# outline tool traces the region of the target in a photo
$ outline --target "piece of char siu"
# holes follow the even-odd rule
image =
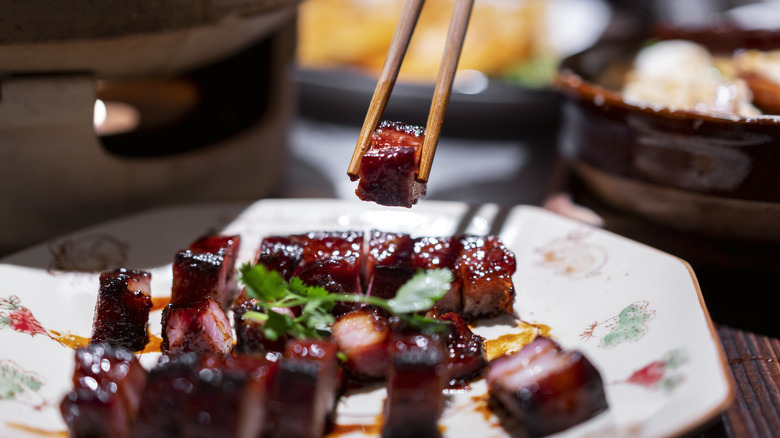
[[[388,374],[387,391],[383,415],[382,436],[386,438],[405,437],[439,437],[441,434],[437,424],[444,407],[443,389],[446,385],[445,353],[442,341],[437,335],[429,336],[400,330],[395,332],[390,344],[390,369]]]
[[[505,419],[511,428],[517,428],[534,437],[547,435],[567,429],[594,416],[608,407],[601,376],[598,371],[585,356],[576,351],[563,351],[553,340],[540,336],[517,353],[496,359],[490,363],[486,376],[489,394],[498,407],[499,415]]]
[[[467,382],[480,375],[487,365],[487,360],[484,345],[484,339],[473,332],[461,315],[455,312],[448,312],[437,317],[450,323],[447,328],[445,347],[445,363],[448,382],[449,387],[454,388],[462,387]]]
[[[319,231],[290,236],[295,241],[301,244],[302,248],[301,261],[293,272],[293,276],[298,277],[305,284],[313,286],[320,286],[332,293],[347,294],[353,293],[361,294],[362,290],[360,278],[364,236],[363,232],[355,231]],[[333,313],[337,315],[356,308],[357,304],[337,303],[333,309]]]
[[[75,353],[75,363],[72,381],[74,387],[63,399],[60,404],[60,410],[64,421],[72,438],[122,438],[129,437],[131,428],[136,416],[148,375],[131,350],[105,343],[93,344],[78,349]]]
[[[359,180],[356,190],[356,196],[362,200],[375,202],[380,205],[410,207],[426,194],[426,185],[417,181],[416,176],[419,166],[425,134],[424,128],[405,124],[398,122],[382,121],[372,135],[370,147],[363,155],[358,176]]]
[[[233,310],[233,318],[236,341],[234,347],[235,352],[241,354],[247,354],[271,352],[282,352],[287,342],[291,338],[289,335],[280,337],[276,339],[270,339],[266,337],[262,329],[263,322],[253,318],[245,317],[245,312],[250,311],[265,312],[266,309],[259,305],[257,300],[248,297],[242,292],[234,303]],[[298,316],[293,308],[272,308],[270,310],[293,317]]]
[[[255,256],[255,262],[264,266],[268,269],[279,273],[285,280],[289,280],[293,275],[295,269],[301,261],[303,254],[303,245],[299,242],[288,236],[268,236],[263,239],[259,248]]]
[[[347,357],[343,365],[349,377],[361,381],[380,380],[385,379],[388,370],[389,362],[388,350],[391,333],[387,318],[374,309],[367,306],[347,313],[341,316],[331,325],[332,335],[340,351]]]
[[[414,249],[414,241],[408,234],[383,232],[374,230],[369,234],[367,251],[365,255],[365,275],[367,286],[366,295],[389,299],[395,297],[397,290],[413,276],[415,270],[412,266],[412,257]]]
[[[436,303],[436,307],[440,313],[453,312],[462,312],[461,282],[457,266],[459,261],[460,244],[458,239],[454,237],[419,237],[414,240],[412,263],[414,269],[430,270],[437,269],[449,269],[453,275],[453,280],[449,291],[440,299]]]
[[[225,310],[230,307],[238,292],[237,282],[235,277],[236,259],[240,244],[240,236],[230,236],[210,235],[201,238],[191,244],[189,248],[176,253],[173,264],[173,281],[171,295],[171,302],[176,305],[191,306],[208,297],[218,301]]]
[[[115,346],[120,346],[133,351],[139,351],[144,349],[149,340],[148,327],[149,314],[152,307],[150,282],[151,275],[148,271],[120,269],[101,273],[99,279],[99,290],[96,304],[90,343],[108,343]]]
[[[176,355],[163,355],[150,373],[133,431],[133,438],[200,438],[253,438],[264,436],[268,426],[268,397],[279,365],[260,356],[243,355],[224,357],[187,353]]]
[[[342,378],[338,365],[336,344],[329,340],[296,340],[289,341],[279,365],[270,408],[272,427],[270,438],[320,438],[332,427],[337,399],[341,392]]]
[[[192,306],[176,305],[170,302],[164,309],[162,315],[162,336],[161,351],[166,354],[187,353],[193,353],[227,355],[231,350],[233,342],[233,335],[230,322],[220,303],[209,297]]]
[[[515,293],[512,277],[516,270],[516,262],[514,254],[494,234],[485,236],[464,236],[460,238],[460,253],[458,267],[458,275],[461,281],[462,305],[461,315],[467,320],[471,320],[483,317],[491,317],[503,312],[512,312]]]

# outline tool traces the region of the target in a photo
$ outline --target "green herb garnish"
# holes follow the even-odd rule
[[[444,296],[450,288],[453,276],[448,269],[438,269],[427,271],[420,270],[398,290],[396,297],[388,300],[376,297],[356,294],[334,294],[319,286],[307,286],[298,278],[293,278],[288,282],[276,271],[269,270],[261,264],[245,264],[240,267],[239,281],[246,286],[246,294],[258,301],[264,311],[248,311],[243,316],[263,322],[262,330],[265,337],[270,340],[275,340],[287,334],[297,338],[318,338],[328,334],[334,318],[330,313],[335,303],[363,303],[376,306],[385,310],[396,316],[410,326],[423,331],[438,331],[449,322],[425,317],[418,313],[431,309],[437,300]],[[301,316],[295,317],[273,311],[273,308],[295,307],[302,306]]]

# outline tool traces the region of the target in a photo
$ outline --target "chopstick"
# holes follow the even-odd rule
[[[456,0],[448,31],[444,52],[438,74],[426,127],[426,132],[421,154],[420,166],[416,179],[424,184],[428,179],[452,88],[474,0]],[[385,110],[423,5],[424,0],[406,0],[390,47],[356,145],[347,173],[352,180],[357,180],[362,156],[370,147],[371,136],[375,130]]]

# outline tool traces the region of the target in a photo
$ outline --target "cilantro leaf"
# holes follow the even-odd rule
[[[453,279],[452,273],[446,269],[439,269],[427,271],[420,270],[405,284],[399,289],[396,297],[390,300],[356,294],[332,294],[322,287],[305,285],[298,277],[285,281],[278,272],[270,270],[259,264],[253,265],[245,264],[240,269],[239,279],[246,287],[246,295],[255,299],[264,310],[246,312],[244,316],[261,321],[264,336],[270,340],[276,340],[287,334],[299,338],[318,338],[330,331],[330,326],[336,318],[330,313],[336,302],[361,303],[373,305],[384,309],[397,316],[407,324],[423,331],[439,330],[449,322],[425,317],[417,313],[431,309],[437,300],[446,294]],[[301,305],[301,315],[295,318],[272,311],[276,307],[295,307]]]
[[[288,289],[285,281],[278,272],[271,270],[260,264],[253,265],[246,263],[239,268],[241,281],[246,287],[248,295],[261,301],[268,302],[278,301],[288,295]]]
[[[399,288],[395,298],[388,300],[389,310],[395,313],[407,313],[430,310],[438,299],[442,298],[449,290],[454,277],[448,269],[437,269],[429,271],[419,271],[406,283]]]

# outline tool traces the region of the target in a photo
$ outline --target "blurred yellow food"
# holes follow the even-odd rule
[[[300,8],[299,22],[298,61],[303,67],[314,68],[351,67],[378,74],[383,64],[396,27],[404,0],[304,0]],[[480,0],[475,2],[458,68],[479,70],[490,76],[500,76],[545,50],[544,0]],[[398,79],[410,81],[433,81],[437,75],[455,0],[426,0]]]

